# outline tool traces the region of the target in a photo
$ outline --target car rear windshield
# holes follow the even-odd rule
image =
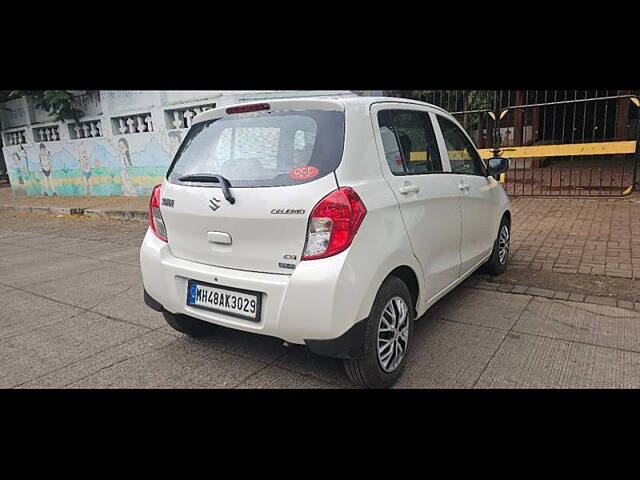
[[[335,111],[306,110],[302,111],[280,111],[233,115],[198,123],[192,126],[176,155],[167,175],[168,180],[173,183],[183,183],[179,179],[187,175],[205,174],[210,175],[221,175],[229,181],[232,187],[263,187],[297,185],[313,181],[332,173],[340,163],[344,144],[344,113]]]

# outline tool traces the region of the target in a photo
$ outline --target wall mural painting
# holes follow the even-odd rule
[[[4,152],[14,193],[18,195],[45,196],[148,196],[155,185],[160,184],[182,140],[182,134],[178,130],[153,134],[122,135],[111,138],[84,139],[80,141],[64,141],[44,142],[29,146],[24,145],[5,147]]]

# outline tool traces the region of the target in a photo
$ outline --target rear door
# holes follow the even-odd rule
[[[383,173],[398,200],[401,212],[414,252],[422,267],[426,285],[425,297],[428,301],[460,277],[460,199],[455,180],[443,163],[432,125],[433,115],[419,107],[396,104],[377,104],[372,107],[372,117],[376,128]]]
[[[453,175],[458,186],[462,209],[462,236],[461,243],[462,275],[475,267],[491,252],[497,233],[496,217],[502,197],[500,193],[501,185],[492,178],[488,178],[485,165],[472,142],[463,130],[451,120],[441,115],[437,115],[438,123],[442,133]]]
[[[337,188],[334,172],[341,159],[344,139],[344,113],[339,104],[329,104],[273,103],[268,108],[250,112],[228,114],[223,110],[209,112],[191,128],[179,150],[163,185],[161,211],[166,225],[169,248],[176,257],[209,265],[259,272],[291,274],[303,252],[309,215],[318,201]],[[199,175],[221,175],[229,181],[232,201],[227,200],[219,182],[184,179]]]

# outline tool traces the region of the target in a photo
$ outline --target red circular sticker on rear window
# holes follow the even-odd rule
[[[319,173],[319,168],[312,166],[304,166],[300,167],[293,168],[289,173],[291,179],[300,181],[304,180],[308,180],[316,177]]]

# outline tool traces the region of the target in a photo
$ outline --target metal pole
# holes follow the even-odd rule
[[[631,193],[636,190],[640,189],[640,183],[638,179],[638,168],[640,161],[640,110],[637,115],[636,128],[636,147],[635,156],[634,169],[631,187]]]
[[[635,191],[640,190],[640,182],[638,179],[638,173],[640,161],[640,111],[638,111],[636,122],[636,148],[634,156],[634,167],[631,185],[627,190],[623,192],[623,195],[629,195]],[[634,105],[640,109],[640,98],[634,95],[630,98]]]
[[[492,153],[496,157],[500,156],[500,119],[501,112],[502,111],[498,110],[491,113],[494,120],[493,148]]]

